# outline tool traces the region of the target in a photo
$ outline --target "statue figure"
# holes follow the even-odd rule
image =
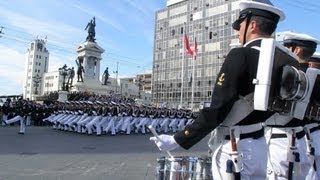
[[[96,24],[95,22],[95,18],[94,16],[92,20],[90,20],[90,21],[87,25],[85,29],[86,30],[88,31],[88,35],[86,39],[86,40],[91,42],[95,42],[95,28]]]
[[[75,73],[74,68],[73,66],[70,70],[70,72],[69,76],[68,81],[67,80],[68,85],[72,86],[73,82],[73,80]]]
[[[83,67],[81,62],[79,61],[78,63],[78,59],[76,59],[76,63],[78,67],[77,72],[77,82],[83,82],[83,78],[82,74],[86,72],[84,72],[84,67]]]
[[[106,68],[103,75],[105,77],[104,81],[104,85],[107,85],[107,82],[110,75],[108,71],[108,67],[106,67]]]

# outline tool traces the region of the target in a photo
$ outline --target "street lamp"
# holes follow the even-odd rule
[[[41,81],[41,75],[40,77],[38,73],[37,75],[33,77],[33,82],[35,83],[34,87],[35,85],[35,89],[34,94],[38,95],[38,88]]]
[[[66,81],[66,76],[69,74],[70,70],[71,69],[67,69],[67,65],[65,64],[63,67],[59,68],[59,74],[63,77],[62,88],[61,90],[64,91],[68,91],[68,88],[65,81]]]

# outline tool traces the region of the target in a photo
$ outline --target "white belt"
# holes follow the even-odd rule
[[[233,130],[234,130],[235,136],[238,137],[241,135],[239,134],[245,134],[254,132],[262,129],[263,128],[262,123],[258,123],[249,125],[237,126],[233,126],[229,128]]]
[[[224,139],[226,135],[230,135],[230,130],[234,130],[234,134],[236,138],[239,138],[241,134],[245,134],[255,132],[262,129],[263,128],[262,123],[256,123],[256,124],[237,126],[233,126],[229,127],[225,126],[218,126],[215,130],[211,132],[211,136],[208,143],[209,148],[213,151],[215,151],[217,145],[221,144]]]
[[[309,130],[315,127],[319,126],[319,124],[317,123],[312,123],[310,124],[306,124],[305,127],[309,129]]]

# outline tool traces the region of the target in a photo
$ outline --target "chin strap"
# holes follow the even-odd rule
[[[246,36],[249,24],[251,20],[252,14],[248,14],[246,20],[246,25],[243,37],[243,45],[247,44],[246,43]]]

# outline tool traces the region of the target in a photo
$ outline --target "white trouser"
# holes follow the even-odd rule
[[[81,133],[85,133],[86,132],[86,128],[85,125],[90,122],[93,118],[93,116],[88,116],[81,121],[82,122],[77,122],[78,127],[78,131],[76,132]]]
[[[159,120],[160,119],[156,118],[151,120],[151,124],[150,124],[152,128],[156,129],[158,125]]]
[[[20,121],[20,128],[19,132],[20,134],[24,134],[25,132],[25,119],[19,115],[17,116],[15,116],[15,117],[5,121],[7,123],[5,124],[10,124],[15,122]]]
[[[115,124],[115,131],[118,132],[121,130],[122,125],[124,121],[124,118],[126,118],[122,116],[118,116],[118,119]]]
[[[182,119],[180,119],[178,126],[178,130],[181,131],[185,128],[186,124],[185,126],[186,119],[184,118]]]
[[[168,127],[172,129],[172,132],[176,132],[177,130],[177,126],[179,122],[179,119],[178,118],[174,118],[174,120],[173,118],[168,126],[170,126]]]
[[[116,134],[115,129],[115,124],[118,117],[117,116],[113,116],[110,118],[110,122],[109,120],[107,127],[103,130],[107,133],[110,131],[112,135],[115,135]]]
[[[26,126],[30,126],[31,124],[31,117],[32,116],[28,115],[26,121]]]
[[[122,130],[120,131],[126,131],[126,134],[130,134],[131,130],[131,126],[132,116],[127,116],[123,117],[124,119],[124,120],[122,124],[120,129]]]
[[[136,125],[138,125],[140,121],[140,117],[133,117],[131,122],[130,123],[130,129],[136,128]]]
[[[3,120],[2,125],[5,125],[4,121],[6,121],[8,116],[4,114],[2,116],[2,122]]]
[[[237,142],[237,148],[239,155],[242,155],[242,164],[243,168],[241,172],[241,180],[266,180],[267,156],[267,146],[265,138],[262,137],[257,139],[249,138],[242,139]],[[216,163],[217,168],[223,180],[229,175],[226,172],[226,165],[227,161],[231,159],[231,152],[232,152],[230,140],[223,140],[222,145],[213,156],[212,163]],[[213,174],[213,179],[220,179],[217,174]]]
[[[96,125],[96,132],[97,136],[101,135],[102,129],[106,129],[105,128],[108,124],[109,121],[111,117],[109,116],[104,116]]]
[[[164,118],[166,119],[161,119],[163,120],[159,122],[160,126],[160,129],[158,130],[162,131],[166,133],[168,132],[168,127],[170,123],[171,119],[169,118]]]
[[[141,117],[139,122],[140,123],[136,125],[137,131],[136,131],[137,133],[140,129],[141,133],[145,134],[146,131],[145,128],[149,120],[149,118],[147,117]]]
[[[83,115],[77,115],[77,119],[76,117],[72,122],[71,120],[68,124],[69,128],[69,131],[77,131],[77,122],[79,122],[79,121],[84,119],[84,118],[88,116],[85,114]]]
[[[276,128],[266,127],[265,135],[267,142],[269,146],[268,148],[269,152],[268,159],[269,162],[267,171],[269,176],[268,175],[268,179],[273,180],[284,180],[288,179],[288,148],[290,148],[290,142],[287,137],[281,138],[270,138],[272,134],[284,134],[289,133],[291,128]],[[296,147],[298,152],[300,156],[300,163],[295,164],[295,168],[301,171],[293,175],[295,180],[304,180],[308,173],[310,169],[310,164],[308,158],[306,154],[306,142],[304,137],[300,139],[296,139]],[[301,131],[302,130],[298,130],[297,133]]]
[[[86,129],[88,130],[88,134],[92,134],[93,128],[93,126],[97,126],[96,125],[99,121],[101,118],[101,116],[95,116],[90,122],[85,125]]]
[[[47,121],[51,122],[52,118],[56,116],[56,114],[51,114],[49,117],[45,118],[42,120],[43,122]]]
[[[313,142],[313,145],[315,149],[315,161],[317,169],[316,173],[315,177],[316,175],[315,179],[318,180],[320,179],[320,168],[319,170],[320,166],[320,139],[319,141],[320,135],[320,130],[317,130],[311,133],[311,138]]]

